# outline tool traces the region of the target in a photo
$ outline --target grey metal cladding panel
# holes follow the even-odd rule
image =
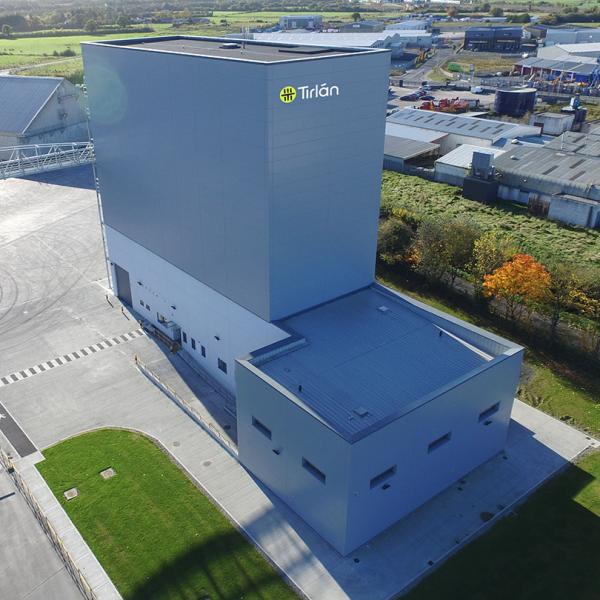
[[[262,317],[268,319],[266,139],[265,66],[143,51],[114,47],[83,46],[85,68],[104,214],[107,224],[189,274]]]
[[[270,68],[268,100],[270,104],[270,144],[269,163],[271,182],[271,251],[270,274],[271,318],[277,319],[370,284],[374,276],[377,226],[383,153],[389,55],[382,53],[287,65],[286,70],[276,65]],[[309,86],[322,83],[340,86],[339,96],[303,100],[298,97],[289,105],[279,101],[279,91],[284,85]]]

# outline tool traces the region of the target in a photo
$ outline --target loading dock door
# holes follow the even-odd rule
[[[130,281],[129,274],[130,273],[116,264],[114,264],[115,269],[117,289],[117,296],[125,303],[130,306],[132,306],[132,301]]]

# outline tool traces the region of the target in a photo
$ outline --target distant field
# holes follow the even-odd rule
[[[460,188],[452,186],[428,181],[421,178],[388,171],[383,171],[382,204],[404,208],[431,216],[441,214],[468,217],[485,230],[497,230],[508,236],[512,236],[525,250],[542,260],[555,257],[574,263],[593,263],[600,266],[600,231],[571,227],[530,215],[523,207],[509,203],[500,203],[488,205],[463,198]]]

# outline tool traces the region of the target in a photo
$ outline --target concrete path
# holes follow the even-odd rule
[[[161,348],[144,335],[1,387],[0,399],[7,412],[18,422],[36,447],[43,449],[73,435],[98,427],[125,427],[141,431],[155,438],[230,517],[310,599],[387,600],[428,572],[483,528],[482,512],[494,514],[492,522],[569,461],[596,442],[581,433],[522,403],[516,403],[506,451],[348,557],[341,557],[305,523],[242,468],[237,461],[134,367],[133,355],[137,353],[145,363],[159,367],[161,376],[203,405],[206,415],[226,430],[227,420],[211,390],[189,370],[184,373],[189,383],[181,382],[176,360],[168,360]],[[14,223],[12,228],[0,220],[0,276],[11,282],[0,302],[0,373],[12,373],[136,329],[135,321],[105,301],[104,270],[93,190],[82,188],[82,181],[64,179],[50,184],[34,181],[0,182],[0,210]],[[14,572],[22,572],[9,553],[7,559]]]
[[[6,600],[81,600],[82,596],[23,498],[19,493],[9,475],[0,466],[0,598]]]

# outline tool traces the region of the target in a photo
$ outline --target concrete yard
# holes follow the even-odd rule
[[[515,406],[506,451],[470,474],[460,482],[349,556],[343,558],[296,515],[252,477],[238,462],[135,368],[132,355],[136,354],[189,401],[199,404],[206,395],[205,418],[219,426],[232,425],[220,408],[214,392],[175,356],[144,335],[127,336],[116,343],[41,370],[36,367],[112,338],[137,331],[139,324],[111,298],[106,299],[106,278],[95,196],[88,171],[84,169],[48,175],[48,182],[17,180],[0,181],[0,279],[3,287],[0,302],[0,377],[31,369],[27,374],[0,386],[0,402],[37,448],[41,450],[61,440],[93,428],[116,426],[142,431],[159,441],[198,483],[310,599],[386,600],[415,582],[483,528],[482,513],[491,512],[497,518],[546,479],[596,441],[558,421],[518,401]],[[79,596],[49,546],[45,555],[42,546],[46,538],[18,495],[0,501],[0,529],[3,533],[0,569],[0,598],[74,598]],[[4,526],[19,509],[24,533],[35,552],[15,535],[4,536]],[[53,576],[58,594],[25,595]],[[11,482],[0,473],[0,497],[10,491]],[[180,372],[189,380],[184,384]]]

